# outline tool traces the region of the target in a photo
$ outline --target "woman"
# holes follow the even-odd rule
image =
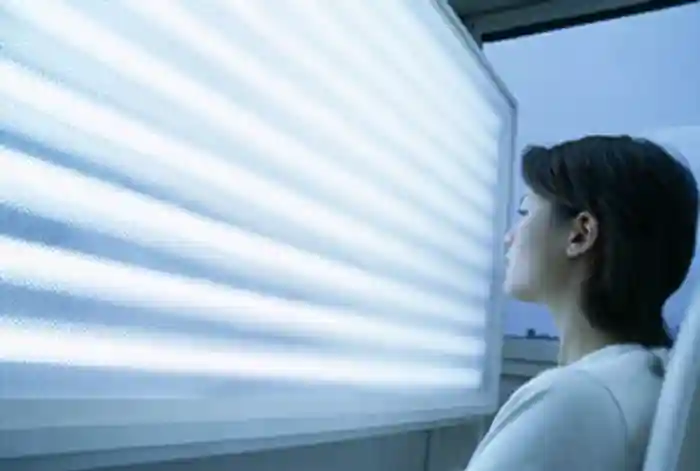
[[[520,220],[506,238],[508,265],[504,289],[516,299],[543,304],[551,311],[560,335],[560,366],[541,374],[515,392],[499,412],[472,459],[467,471],[641,471],[663,375],[663,359],[672,344],[662,317],[662,307],[671,294],[679,288],[687,274],[694,254],[698,211],[698,188],[690,171],[653,142],[627,137],[592,136],[551,147],[531,147],[523,154],[522,175],[529,189],[519,208]]]

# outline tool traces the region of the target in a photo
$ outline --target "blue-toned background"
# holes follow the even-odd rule
[[[683,7],[484,46],[485,50],[495,69],[516,97],[520,106],[518,149],[532,142],[551,142],[573,138],[590,133],[628,133],[660,138],[676,145],[695,170],[696,175],[700,175],[700,55],[696,47],[700,42],[700,3]],[[534,328],[539,334],[554,334],[554,328],[546,312],[542,308],[511,301],[507,308],[507,334],[521,335]],[[690,295],[690,285],[700,278],[700,267],[697,261],[685,286],[667,306],[666,313],[670,324],[675,329],[683,315]],[[522,192],[522,183],[518,181],[516,195]]]

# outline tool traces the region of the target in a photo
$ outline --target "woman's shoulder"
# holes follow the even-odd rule
[[[610,349],[573,364],[548,370],[535,377],[515,391],[499,411],[484,441],[484,447],[491,441],[513,443],[521,438],[532,443],[535,435],[540,438],[539,442],[564,449],[576,442],[588,449],[599,447],[609,453],[608,461],[626,463],[609,469],[633,469],[643,458],[663,378],[659,374],[658,362],[663,361],[648,351],[636,349]]]
[[[619,405],[613,392],[599,376],[588,370],[571,366],[552,368],[533,378],[515,391],[501,409],[499,414],[508,415],[519,414],[532,407],[546,408],[553,412],[559,409],[566,412],[569,417],[593,408],[597,410],[608,409],[616,415],[619,411]]]
[[[630,416],[640,416],[644,421],[653,414],[663,380],[663,375],[666,359],[663,354],[655,353],[641,348],[629,347],[618,347],[595,353],[573,364],[548,370],[535,377],[518,389],[510,398],[504,409],[515,409],[525,407],[544,400],[552,406],[571,407],[583,410],[586,402],[594,401],[601,407],[610,407],[615,409],[625,418],[625,422],[630,422]]]
[[[515,469],[509,466],[532,464],[521,469],[544,470],[549,469],[576,469],[625,470],[627,459],[626,425],[615,399],[606,387],[585,371],[568,367],[560,367],[545,372],[534,378],[515,392],[500,410],[474,456],[475,469]],[[576,466],[572,464],[572,457],[578,457]],[[592,456],[590,450],[596,450]]]

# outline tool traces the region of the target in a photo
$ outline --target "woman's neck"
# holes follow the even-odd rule
[[[560,335],[560,345],[558,359],[559,365],[564,366],[575,362],[587,355],[608,346],[617,343],[594,331],[583,331],[570,329],[569,331],[564,330]]]
[[[591,326],[586,318],[577,306],[566,306],[559,305],[556,310],[551,308],[555,323],[559,332],[560,340],[560,345],[558,359],[558,363],[562,366],[570,364],[593,352],[610,345],[618,343],[614,339]]]

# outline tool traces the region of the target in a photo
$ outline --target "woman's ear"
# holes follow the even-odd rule
[[[572,221],[566,252],[568,258],[576,258],[581,256],[591,250],[597,239],[599,234],[599,229],[598,220],[590,213],[585,211],[578,214]]]

